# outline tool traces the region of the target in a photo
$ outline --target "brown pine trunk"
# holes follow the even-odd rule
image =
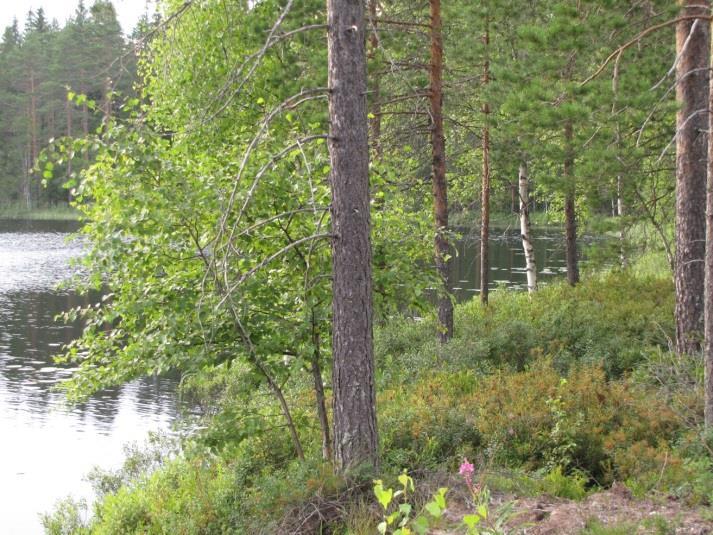
[[[707,431],[713,430],[713,136],[708,135],[707,157],[706,226],[705,244],[704,283],[704,424]],[[709,110],[713,110],[713,82],[713,77],[709,79]],[[713,133],[713,113],[708,113],[708,131]],[[710,57],[713,59],[713,49]]]
[[[485,123],[482,142],[483,154],[481,208],[481,228],[480,267],[480,295],[482,304],[488,304],[489,260],[489,232],[490,210],[490,140],[489,119],[490,111],[489,102],[484,102],[482,109]],[[490,78],[488,54],[489,40],[489,22],[486,17],[486,29],[483,41],[485,49],[485,58],[483,76],[483,86],[487,87]]]
[[[576,208],[575,209],[576,191],[576,185],[574,173],[573,130],[573,126],[571,121],[566,121],[564,131],[565,154],[564,165],[565,195],[565,204],[564,208],[565,218],[565,235],[567,278],[569,284],[573,286],[579,282],[580,278],[579,273],[577,243]]]
[[[676,95],[679,106],[677,115],[676,172],[676,245],[674,275],[676,294],[675,312],[676,326],[676,349],[679,354],[691,354],[701,349],[704,309],[703,297],[704,285],[706,165],[708,137],[706,131],[708,127],[707,110],[709,97],[710,23],[703,19],[680,21],[676,27],[676,39],[677,51],[680,55],[676,71],[677,80]],[[710,0],[678,0],[682,7],[682,15],[708,15]]]
[[[449,260],[450,249],[447,237],[448,225],[448,211],[445,145],[442,108],[443,102],[442,82],[443,64],[443,51],[442,26],[440,0],[430,0],[431,30],[430,93],[430,99],[432,162],[432,183],[434,218],[436,227],[435,246],[435,263],[438,274],[442,282],[442,286],[438,301],[439,340],[444,343],[451,339],[453,332],[453,305],[450,297]]]
[[[72,133],[72,104],[68,98],[65,101],[66,125],[66,136],[71,139]],[[67,158],[66,177],[68,181],[71,177],[72,173],[72,158]],[[72,192],[72,188],[67,189],[67,201],[72,203],[73,197]]]
[[[333,391],[334,457],[336,470],[345,472],[361,464],[378,466],[378,451],[372,321],[372,282],[370,228],[368,120],[367,111],[366,40],[364,6],[361,0],[327,0],[328,20],[328,69],[330,132],[329,145],[331,165],[332,205],[333,321]]]

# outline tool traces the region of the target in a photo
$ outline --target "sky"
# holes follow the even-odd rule
[[[61,25],[74,13],[79,0],[0,0],[0,34],[6,26],[12,23],[13,18],[17,18],[21,25],[23,24],[27,13],[30,9],[44,8],[49,20],[56,18]],[[146,11],[148,2],[151,6],[156,2],[149,0],[112,0],[124,33],[130,33],[138,20]],[[86,7],[92,6],[93,0],[85,0]]]

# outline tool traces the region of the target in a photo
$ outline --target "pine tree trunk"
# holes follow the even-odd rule
[[[432,163],[432,187],[434,202],[434,216],[436,228],[435,245],[435,260],[436,268],[443,285],[439,298],[438,309],[439,331],[439,340],[444,343],[451,339],[453,332],[453,306],[450,296],[450,249],[447,237],[448,225],[448,211],[445,142],[442,111],[443,97],[442,88],[443,54],[442,26],[440,0],[430,0],[431,28],[430,96]]]
[[[482,141],[483,155],[482,182],[481,209],[481,224],[480,273],[481,278],[480,285],[480,296],[482,304],[488,304],[489,262],[489,233],[490,211],[490,131],[488,122],[490,113],[489,102],[484,102],[482,109],[485,125],[483,129],[483,137]],[[489,43],[489,23],[486,17],[486,30],[483,40],[486,58],[483,69],[483,86],[486,87],[489,83],[490,76],[489,67],[489,62],[487,58]]]
[[[679,109],[677,114],[676,173],[676,244],[674,277],[676,292],[675,316],[676,322],[676,346],[678,354],[691,354],[701,349],[704,309],[703,297],[704,286],[706,165],[707,151],[707,110],[709,94],[710,23],[702,19],[680,21],[676,27],[676,39],[677,51],[680,55],[676,71],[677,80],[676,93]],[[709,15],[709,0],[680,0],[683,15]]]
[[[33,169],[39,155],[38,128],[36,83],[34,70],[30,68],[30,154],[27,175],[27,205],[29,209],[32,205],[32,183]]]
[[[327,0],[330,138],[329,143],[331,166],[332,206],[333,318],[333,384],[334,458],[337,471],[344,472],[361,464],[378,465],[378,451],[372,321],[372,284],[370,226],[368,121],[367,111],[366,40],[364,6],[362,0]]]
[[[527,287],[529,293],[537,292],[537,271],[535,254],[531,234],[531,227],[529,215],[529,207],[530,203],[529,192],[529,180],[526,162],[520,165],[519,172],[519,189],[520,207],[519,212],[521,235],[526,264]]]
[[[704,276],[704,422],[706,431],[713,430],[713,136],[709,135],[707,145],[707,176],[706,199],[706,222]],[[713,77],[709,79],[709,102],[708,109],[713,111]],[[708,113],[708,131],[713,133],[713,114]],[[713,49],[709,58],[713,61]]]
[[[576,185],[574,173],[573,134],[573,127],[571,121],[566,121],[564,132],[565,154],[564,164],[565,198],[564,212],[565,216],[566,262],[568,283],[573,286],[580,281],[578,260],[577,241],[576,212],[575,202],[576,200]]]
[[[65,99],[66,127],[66,137],[71,139],[72,133],[72,104],[69,99]],[[67,158],[66,177],[68,181],[71,177],[72,173],[72,158]],[[67,201],[71,203],[73,201],[72,188],[67,188]]]

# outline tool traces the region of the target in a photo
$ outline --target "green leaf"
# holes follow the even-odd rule
[[[375,480],[374,491],[375,496],[384,509],[385,510],[387,509],[393,498],[393,489],[384,489],[382,480]]]
[[[386,517],[386,521],[388,525],[392,525],[398,518],[400,515],[399,511],[396,511]]]
[[[429,514],[435,518],[439,518],[442,516],[443,510],[435,501],[431,501],[425,505],[425,509]]]
[[[465,515],[462,520],[465,525],[470,529],[472,529],[480,523],[481,519],[480,515],[474,514],[468,514],[470,515]]]
[[[434,501],[438,504],[441,509],[445,509],[446,508],[446,504],[445,495],[448,489],[444,487],[440,488],[439,488],[438,492],[434,495]]]
[[[399,509],[400,513],[406,516],[407,517],[411,514],[412,508],[411,504],[405,503],[400,505]]]
[[[412,526],[415,532],[419,535],[425,535],[427,532],[429,527],[429,523],[428,519],[424,516],[419,516],[413,521]]]

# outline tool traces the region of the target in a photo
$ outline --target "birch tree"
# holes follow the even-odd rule
[[[529,193],[529,180],[526,162],[522,162],[519,167],[518,180],[519,202],[519,212],[520,230],[523,248],[526,264],[527,288],[529,293],[534,293],[537,289],[537,269],[534,248],[532,241],[531,228],[529,213],[530,200]]]

